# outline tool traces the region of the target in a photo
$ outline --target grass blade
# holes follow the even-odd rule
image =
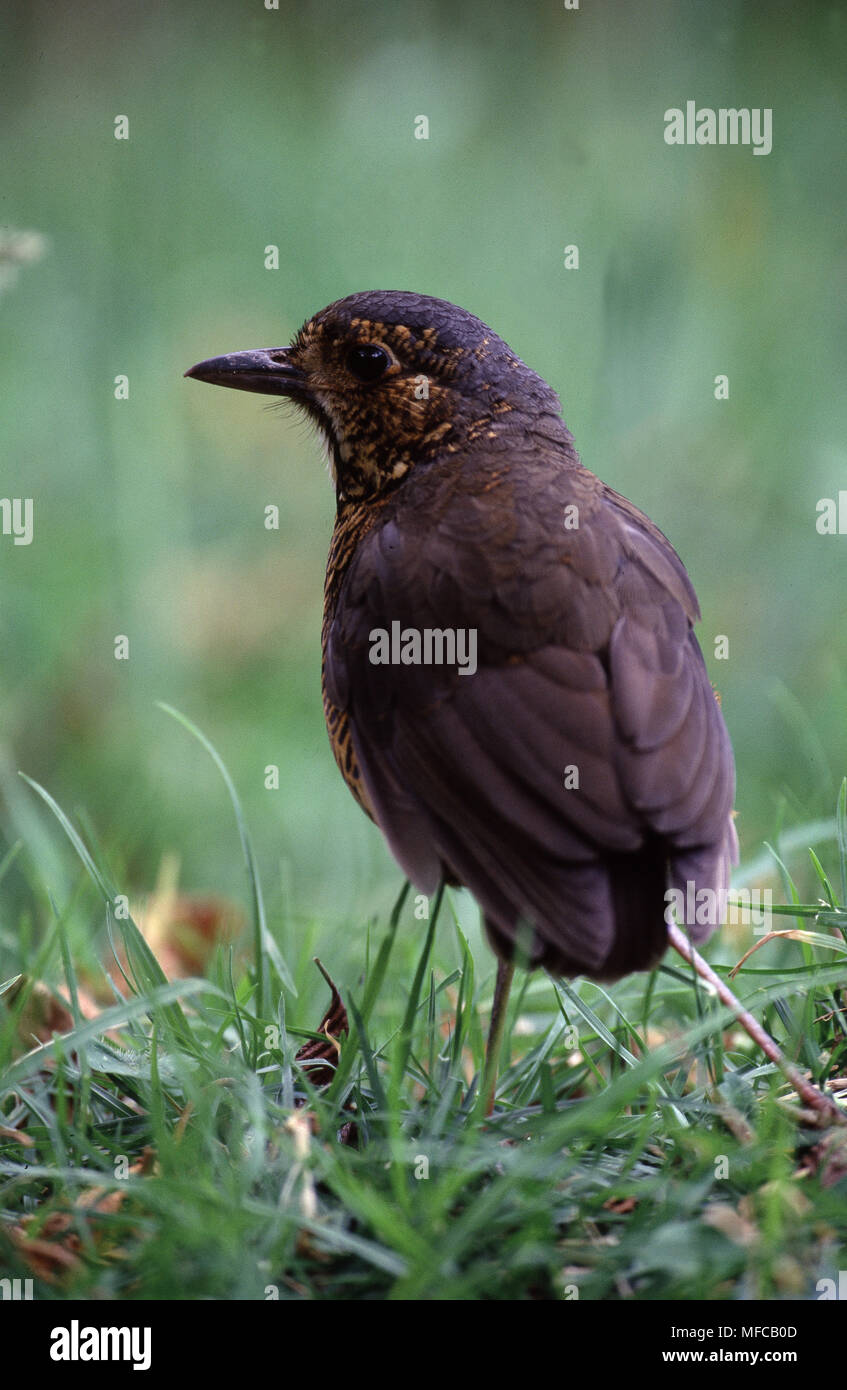
[[[257,988],[257,1013],[261,1019],[271,1019],[268,968],[268,960],[272,963],[282,984],[296,996],[297,992],[289,968],[267,926],[263,895],[255,855],[238,795],[228,769],[212,744],[197,726],[184,714],[164,702],[157,702],[158,707],[177,721],[199,742],[212,759],[222,776],[233,808],[250,886],[254,939],[254,947]]]

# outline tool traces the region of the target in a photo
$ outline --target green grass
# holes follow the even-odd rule
[[[354,816],[325,740],[319,694],[321,596],[335,501],[314,439],[305,425],[251,397],[184,380],[187,366],[217,352],[286,342],[305,317],[340,295],[367,288],[413,289],[451,299],[480,315],[557,390],[584,463],[643,508],[671,539],[693,579],[704,617],[698,630],[711,678],[720,690],[737,758],[739,832],[747,853],[770,835],[779,798],[791,829],[825,815],[836,796],[832,776],[847,765],[847,625],[839,622],[844,539],[815,532],[816,503],[845,486],[847,341],[840,297],[847,170],[843,155],[846,4],[761,6],[750,0],[606,0],[570,14],[560,3],[308,0],[273,11],[213,0],[199,6],[96,0],[58,12],[43,0],[6,0],[0,60],[4,181],[0,223],[41,238],[0,235],[0,381],[11,408],[0,412],[3,495],[34,498],[34,544],[0,543],[0,855],[32,803],[15,774],[22,767],[67,808],[89,807],[116,878],[149,890],[161,855],[179,849],[184,883],[232,895],[241,888],[241,857],[222,853],[233,815],[212,764],[155,710],[159,699],[190,713],[226,756],[252,829],[271,911],[285,858],[287,955],[318,920],[322,939],[391,904],[396,873],[374,830]],[[774,106],[774,151],[669,148],[663,141],[663,111],[690,96],[708,105]],[[270,762],[284,770],[279,793],[266,792],[260,772]],[[430,114],[432,140],[413,138],[416,113]],[[130,141],[113,139],[113,117],[130,115]],[[580,270],[563,269],[563,246],[580,245]],[[714,399],[715,373],[730,374],[730,400]],[[130,661],[114,661],[117,633],[130,636]],[[280,531],[263,529],[266,505],[280,506]],[[280,270],[265,270],[263,248],[280,245]],[[130,376],[130,399],[114,399],[116,374]],[[730,638],[729,659],[714,657],[719,634]]]
[[[221,770],[236,814],[253,920],[247,964],[219,949],[205,979],[168,982],[133,920],[117,915],[111,875],[46,790],[34,787],[58,819],[77,861],[66,900],[55,904],[39,845],[64,853],[51,833],[5,857],[0,876],[25,871],[35,907],[18,932],[20,979],[6,982],[0,1009],[0,1264],[7,1275],[37,1276],[38,1298],[201,1299],[813,1299],[818,1279],[835,1276],[845,1261],[847,1164],[842,1135],[809,1130],[791,1092],[713,999],[670,959],[652,975],[631,977],[612,989],[519,974],[510,1003],[495,1114],[481,1115],[478,1092],[494,964],[463,931],[467,902],[448,893],[421,919],[421,903],[404,889],[388,922],[348,925],[359,966],[342,989],[350,1025],[331,1084],[317,1088],[294,1054],[315,1031],[327,989],[307,957],[285,963],[275,938],[289,935],[273,907],[265,914],[255,855],[230,775],[203,735],[179,715]],[[822,900],[803,904],[781,856],[787,911],[803,926],[801,939],[769,938],[734,979],[743,1000],[819,1085],[845,1075],[844,985],[847,981],[847,783],[843,784],[834,821],[813,831],[821,858],[836,847],[831,874],[813,854]],[[113,1003],[94,1021],[82,1018],[77,960],[108,939],[124,944],[125,980]],[[33,1051],[21,1048],[19,1018],[38,979],[69,1009],[74,1026]],[[320,946],[331,975],[337,937]]]

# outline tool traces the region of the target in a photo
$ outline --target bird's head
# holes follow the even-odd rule
[[[290,398],[316,422],[325,439],[338,496],[342,501],[373,497],[400,483],[410,470],[438,456],[489,442],[504,431],[530,427],[537,418],[556,419],[565,443],[569,437],[559,417],[560,405],[555,392],[514,354],[506,343],[474,315],[446,301],[412,293],[375,291],[351,295],[328,306],[306,322],[288,347],[244,351],[203,361],[185,375],[219,385]]]

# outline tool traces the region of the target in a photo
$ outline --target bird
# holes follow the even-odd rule
[[[729,733],[694,630],[701,613],[691,580],[671,543],[647,515],[582,464],[556,392],[478,317],[448,301],[408,291],[366,291],[342,297],[307,320],[288,346],[236,352],[198,362],[185,376],[208,383],[287,398],[307,414],[323,438],[337,501],[326,572],[322,636],[322,688],[325,719],[335,760],[356,801],[379,827],[396,861],[419,892],[432,896],[443,884],[467,887],[477,902],[498,963],[484,1084],[490,1107],[514,962],[559,976],[609,981],[657,966],[668,947],[668,902],[720,902],[739,851],[734,823],[735,765]],[[692,943],[705,939],[722,918],[719,912],[690,912],[683,923]]]

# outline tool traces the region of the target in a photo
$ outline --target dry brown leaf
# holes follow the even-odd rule
[[[797,940],[802,942],[808,940],[808,933],[798,928],[773,931],[765,934],[750,947],[732,969],[729,973],[729,979],[734,978],[737,973],[748,959],[763,946],[772,940],[785,939]]]
[[[19,1143],[23,1147],[28,1148],[33,1146],[35,1141],[28,1135],[24,1132],[19,1130],[0,1125],[0,1138]]]
[[[311,1083],[316,1086],[326,1086],[332,1081],[340,1052],[339,1038],[348,1034],[349,1026],[345,1007],[335,984],[319,960],[315,957],[315,963],[332,991],[330,1003],[316,1030],[323,1035],[323,1040],[310,1039],[297,1051],[295,1060],[303,1064]],[[320,1065],[321,1061],[333,1065]]]
[[[823,1139],[803,1154],[798,1171],[805,1176],[818,1174],[823,1187],[832,1187],[847,1175],[847,1134],[842,1130],[830,1130]]]
[[[733,1243],[744,1248],[751,1248],[759,1239],[758,1231],[752,1221],[740,1211],[724,1203],[714,1203],[706,1207],[703,1214],[703,1221],[714,1229],[720,1232]]]
[[[635,1210],[637,1203],[637,1199],[632,1196],[624,1198],[611,1198],[603,1203],[603,1208],[616,1214],[627,1214]]]
[[[18,1057],[29,1051],[38,1043],[48,1043],[55,1032],[60,1035],[69,1032],[73,1026],[73,1017],[69,1009],[44,982],[36,981],[31,987],[31,991],[18,1018],[17,1025],[17,1035],[12,1054]],[[99,1009],[97,1002],[82,989],[78,993],[80,1012],[85,1019],[91,1019],[97,1016]],[[29,977],[22,976],[8,992],[5,1000],[11,1005],[30,984]],[[55,1066],[54,1059],[47,1057],[44,1066]]]
[[[29,1236],[29,1227],[40,1219],[37,1214],[26,1216],[12,1231],[14,1243],[27,1265],[37,1277],[54,1284],[77,1267],[81,1260],[82,1243],[74,1222],[74,1211],[105,1216],[116,1214],[129,1194],[122,1189],[93,1186],[79,1193],[72,1210],[54,1210],[41,1222],[38,1236]],[[142,1176],[155,1168],[155,1155],[151,1146],[146,1146],[140,1157],[129,1169],[130,1176]],[[94,1222],[92,1227],[96,1243],[101,1247],[108,1242],[109,1234],[104,1227],[101,1233]],[[112,1246],[108,1254],[113,1258],[122,1253]]]
[[[13,1227],[10,1232],[11,1241],[34,1276],[49,1284],[55,1284],[64,1276],[77,1269],[81,1262],[77,1253],[61,1242],[38,1237],[30,1238],[22,1227]]]

